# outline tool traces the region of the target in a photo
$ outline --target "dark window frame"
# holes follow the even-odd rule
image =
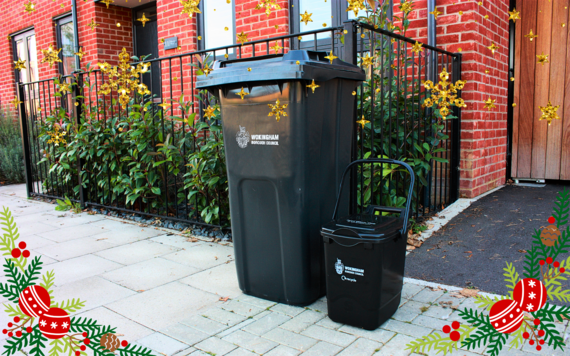
[[[73,23],[73,17],[71,12],[57,16],[57,17],[52,18],[56,26],[56,43],[57,49],[62,48],[62,39],[61,26],[69,23]],[[63,62],[58,62],[58,70],[61,75],[64,75],[63,54],[62,50],[58,55],[59,59]],[[78,35],[75,31],[75,27],[73,31],[74,39]],[[70,75],[72,74],[67,74]]]
[[[205,18],[204,2],[200,1],[199,8],[202,13],[197,14],[196,18],[197,32],[196,39],[201,35],[202,40],[197,40],[197,46],[198,50],[205,50],[206,37],[207,35],[205,32]],[[237,36],[236,15],[235,0],[231,0],[232,2],[232,18],[231,25],[233,28],[233,32],[234,34],[232,43],[227,45],[233,45],[237,44]],[[229,59],[236,58],[236,54],[238,50],[236,47],[233,54],[229,54]],[[216,57],[216,60],[220,60],[220,58]]]
[[[33,26],[10,34],[12,44],[12,48],[13,56],[12,54],[13,61],[19,60],[17,48],[17,38],[19,37],[28,38],[27,34],[31,32],[35,35],[35,29]],[[26,59],[26,69],[28,72],[28,77],[32,77],[29,72],[31,70],[29,64],[28,66],[29,60],[29,50],[27,42],[25,46],[28,52]],[[15,80],[16,84],[20,83],[21,79],[20,72],[19,70],[14,69],[15,76]],[[12,65],[13,68],[13,62]]]

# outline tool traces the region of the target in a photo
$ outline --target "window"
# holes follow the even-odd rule
[[[14,62],[20,59],[25,61],[26,70],[16,71],[16,77],[18,82],[25,83],[33,82],[38,80],[38,72],[37,59],[36,42],[34,30],[30,30],[13,36],[14,56]]]
[[[297,32],[302,32],[320,29],[324,28],[323,24],[328,25],[325,27],[331,27],[342,26],[343,22],[356,17],[353,12],[346,12],[348,2],[345,0],[329,0],[325,2],[320,0],[292,0],[289,2],[293,5],[291,13],[292,19],[292,31]],[[300,15],[306,12],[312,13],[311,19],[314,21],[307,24],[300,22]],[[317,38],[330,38],[330,33],[327,34],[323,33]],[[364,15],[364,12],[360,11],[359,16]]]
[[[226,0],[209,0],[201,2],[201,9],[202,13],[199,17],[200,22],[198,28],[198,35],[202,37],[201,42],[199,39],[199,49],[207,49],[228,46],[236,43],[235,10],[235,5],[233,0],[228,4]],[[216,58],[225,55],[227,51],[223,50],[215,53]],[[234,54],[234,49],[227,50],[228,56]]]
[[[58,64],[61,75],[71,75],[76,69],[76,62],[74,53],[76,52],[74,45],[74,26],[71,16],[67,16],[56,20],[56,25],[57,47],[62,49],[59,55],[62,62]]]

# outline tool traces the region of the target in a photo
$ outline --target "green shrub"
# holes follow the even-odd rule
[[[0,180],[6,180],[12,183],[20,183],[25,181],[23,159],[23,151],[21,138],[18,123],[15,119],[11,111],[7,109],[0,109]]]

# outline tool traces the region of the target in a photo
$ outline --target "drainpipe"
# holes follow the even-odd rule
[[[428,40],[428,45],[435,47],[437,46],[436,37],[436,21],[433,15],[429,14],[429,12],[434,12],[436,4],[436,0],[428,0],[427,4],[428,10],[428,22],[427,26]],[[431,52],[429,58],[430,65],[428,67],[428,78],[435,83],[436,78],[437,66],[438,65],[433,62],[437,63],[437,55],[435,52]]]
[[[72,15],[74,30],[74,44],[75,52],[79,52],[78,28],[77,11],[76,0],[71,0],[72,10]],[[75,66],[76,70],[79,70],[80,66],[80,60],[78,56],[74,56],[75,58]]]

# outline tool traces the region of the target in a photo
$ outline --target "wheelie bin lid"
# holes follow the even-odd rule
[[[221,61],[216,61],[211,72],[207,75],[198,76],[195,88],[210,90],[229,85],[244,84],[249,87],[260,83],[274,82],[279,83],[292,80],[326,81],[338,78],[362,81],[366,78],[365,73],[359,66],[348,63],[337,58],[330,62],[326,57],[328,52],[301,50],[292,50],[283,55],[273,55]]]
[[[400,236],[404,222],[404,218],[364,213],[338,218],[323,225],[321,232],[324,242],[329,242],[331,239],[336,242],[343,245],[355,245],[361,243],[368,243],[377,244],[386,243]]]

